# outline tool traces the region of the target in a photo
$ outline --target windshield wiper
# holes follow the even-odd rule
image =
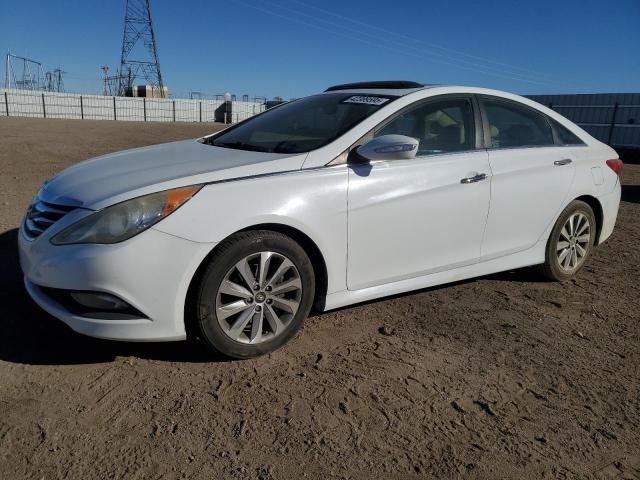
[[[250,144],[240,141],[233,142],[213,142],[212,145],[227,148],[242,150],[261,152],[266,152],[270,151],[267,148],[255,145]]]

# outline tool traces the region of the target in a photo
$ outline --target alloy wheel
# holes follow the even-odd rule
[[[302,283],[299,272],[291,260],[282,254],[270,251],[263,251],[246,256],[234,265],[225,275],[218,289],[216,297],[216,313],[217,319],[224,333],[236,342],[256,344],[268,341],[284,332],[298,310],[302,297]]]
[[[589,249],[591,237],[591,226],[588,217],[583,213],[578,211],[572,214],[567,220],[561,229],[556,249],[558,264],[563,271],[568,272],[572,272],[578,269],[584,261]]]

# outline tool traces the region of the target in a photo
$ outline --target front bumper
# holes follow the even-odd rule
[[[35,302],[46,311],[61,320],[77,332],[94,337],[130,341],[168,341],[185,339],[184,305],[189,285],[198,267],[215,245],[210,243],[195,243],[151,228],[133,238],[118,244],[108,245],[83,244],[79,245],[55,246],[48,241],[51,235],[48,231],[34,240],[26,239],[21,227],[18,237],[20,259],[26,289]],[[119,297],[144,314],[145,318],[111,319],[89,318],[74,314],[50,296],[41,287],[61,289],[105,292]]]

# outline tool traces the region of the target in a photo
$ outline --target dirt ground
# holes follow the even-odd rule
[[[626,165],[623,176],[623,200],[615,234],[594,255],[576,279],[563,284],[544,282],[527,269],[399,296],[311,317],[295,341],[270,356],[243,362],[213,361],[203,349],[186,342],[167,344],[132,344],[100,341],[80,336],[35,306],[23,289],[16,251],[16,230],[23,212],[44,179],[76,161],[104,152],[204,134],[214,127],[200,124],[155,124],[0,118],[0,319],[0,478],[141,479],[161,478],[218,479],[410,479],[414,478],[529,479],[640,479],[640,165]]]

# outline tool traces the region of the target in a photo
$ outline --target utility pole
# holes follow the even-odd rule
[[[124,25],[124,29],[118,87],[118,94],[123,96],[132,95],[135,84],[143,82],[158,93],[151,91],[154,96],[165,97],[158,55],[155,35],[152,22],[150,0],[126,0],[126,7]]]
[[[10,65],[10,54],[8,51],[6,57],[5,79],[5,88],[11,88],[11,81],[9,73]]]
[[[104,74],[104,86],[103,95],[106,96],[110,95],[110,91],[108,81],[108,76],[109,66],[105,64],[105,65],[100,66]]]

